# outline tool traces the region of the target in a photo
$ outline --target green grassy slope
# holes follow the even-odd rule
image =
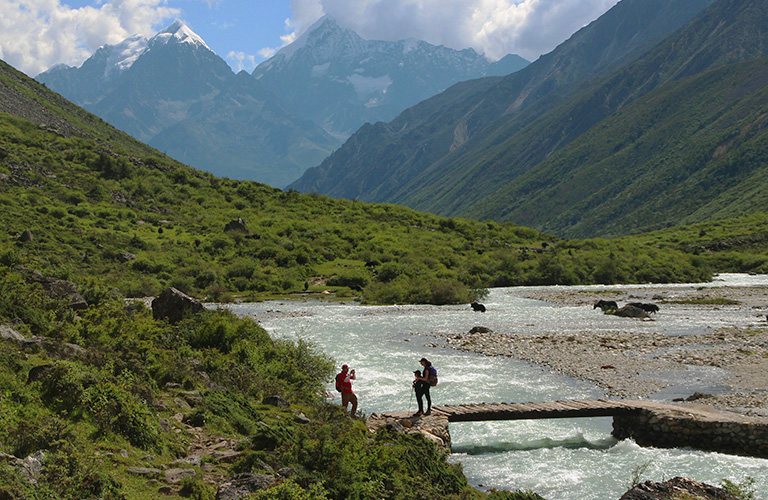
[[[558,234],[581,236],[597,234],[618,235],[676,225],[732,217],[768,207],[768,187],[764,170],[768,169],[766,117],[768,97],[768,59],[763,58],[679,80],[627,106],[527,173],[511,182],[471,211],[472,215],[512,220]]]
[[[675,151],[667,151],[666,124],[677,122],[697,123],[702,127],[720,127],[718,109],[713,103],[748,98],[731,94],[731,71],[709,72],[716,69],[763,57],[768,47],[760,33],[768,17],[768,9],[763,2],[721,0],[642,58],[607,77],[598,80],[525,128],[519,129],[512,118],[498,120],[484,137],[463,150],[462,154],[432,166],[428,172],[413,180],[394,201],[442,214],[457,214],[514,221],[568,236],[628,234],[649,227],[643,219],[638,220],[630,211],[646,201],[636,197],[620,209],[606,208],[594,199],[607,183],[631,184],[637,176],[664,176],[672,181],[676,173],[660,174],[661,168],[646,170],[617,143],[615,149],[602,149],[599,157],[594,155],[584,136],[589,132],[593,148],[613,141],[615,134],[623,134],[615,127],[617,123],[633,129],[624,139],[631,141],[644,134],[649,149],[656,150],[660,156],[677,155]],[[684,196],[678,200],[687,207],[686,213],[679,204],[671,211],[660,210],[651,203],[638,209],[656,213],[660,224],[682,222],[710,200]],[[600,160],[617,167],[597,180],[578,182],[579,193],[570,186],[563,188],[571,194],[557,199],[560,191],[553,187],[594,168]],[[683,92],[696,93],[698,100],[684,96],[691,106],[659,105],[679,79],[685,79],[688,86]],[[737,92],[748,93],[759,103],[761,78],[746,71],[742,76],[751,81]],[[611,226],[593,222],[574,227],[582,219],[605,219],[605,212],[610,212],[610,218],[627,217]],[[752,111],[747,105],[731,111],[730,120],[749,121]],[[554,204],[558,205],[555,217],[562,211],[570,211],[560,220],[552,223],[549,210]],[[630,104],[636,115],[645,114],[646,118],[635,121],[621,110]],[[550,170],[553,156],[561,159],[557,176]],[[574,141],[584,146],[564,161],[562,152],[575,150]],[[458,180],[454,182],[434,182],[439,176]],[[691,76],[704,74],[700,80],[690,80]],[[417,184],[427,188],[408,190]],[[750,210],[760,209],[761,205],[754,203]],[[694,170],[697,166],[689,164],[683,168]],[[682,131],[675,130],[675,137],[681,138]],[[680,186],[680,195],[685,194],[685,186]],[[649,110],[639,109],[647,102]],[[664,186],[676,185],[676,180]],[[547,199],[546,208],[540,202]]]
[[[217,485],[239,473],[263,474],[273,488],[254,497],[264,499],[358,499],[541,500],[536,494],[473,491],[460,471],[427,439],[386,431],[371,435],[362,422],[346,418],[337,406],[326,404],[322,390],[334,371],[332,360],[305,343],[274,340],[253,321],[219,310],[200,313],[173,325],[155,319],[142,303],[126,303],[124,296],[155,294],[168,285],[217,299],[233,292],[248,294],[302,291],[304,282],[321,275],[326,281],[309,291],[331,288],[342,294],[362,293],[367,301],[458,303],[471,299],[473,288],[488,285],[702,280],[715,270],[768,271],[767,216],[615,240],[561,240],[515,225],[434,216],[391,205],[374,205],[280,191],[261,184],[221,179],[190,169],[129,138],[5,65],[0,65],[0,110],[0,136],[0,322],[4,336],[14,329],[25,341],[0,338],[0,498],[42,500],[191,498],[213,500]],[[26,279],[20,265],[73,281],[90,305],[77,313]],[[43,468],[31,484],[18,459],[38,456]],[[225,224],[242,216],[250,232],[223,231]],[[264,402],[272,394],[289,403],[285,409]],[[171,478],[179,468],[189,475],[178,483]],[[32,231],[31,242],[18,238],[23,229]]]

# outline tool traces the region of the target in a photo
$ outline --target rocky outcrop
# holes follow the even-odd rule
[[[236,220],[234,220],[227,223],[224,229],[226,231],[234,231],[247,234],[249,233],[248,229],[245,223],[241,217]]]
[[[66,302],[71,309],[80,310],[88,307],[86,300],[82,297],[73,283],[69,281],[51,277],[45,276],[38,271],[20,266],[17,268],[25,278],[28,283],[39,283],[48,294],[48,295]]]
[[[83,358],[87,353],[86,349],[76,344],[60,342],[46,337],[35,336],[27,339],[23,339],[19,341],[19,346],[22,350],[35,353],[44,352],[50,356],[61,359],[70,360]]]
[[[679,477],[676,477],[668,481],[661,483],[649,481],[636,485],[622,496],[619,500],[676,500],[687,498],[698,500],[738,500],[737,497],[729,493],[725,490],[721,488]]]
[[[275,483],[276,479],[272,476],[262,474],[242,473],[219,485],[216,496],[216,500],[238,500],[258,491],[267,489]]]
[[[176,323],[182,320],[184,317],[204,311],[205,309],[201,302],[172,287],[169,287],[153,300],[151,304],[154,319],[158,320],[165,319],[171,323]]]
[[[7,339],[11,340],[20,341],[24,340],[24,337],[11,327],[6,325],[0,325],[0,339]]]
[[[373,413],[366,421],[366,425],[371,432],[377,432],[379,429],[384,428],[394,431],[409,434],[419,434],[429,441],[433,442],[438,447],[450,450],[451,443],[451,439],[448,427],[448,418],[444,415],[434,411],[431,415],[416,416],[406,412],[389,412],[380,414]]]

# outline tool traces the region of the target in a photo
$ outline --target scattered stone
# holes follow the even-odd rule
[[[191,478],[196,476],[196,470],[189,468],[183,469],[169,469],[165,471],[164,477],[166,482],[172,484],[176,484],[182,481],[187,478]]]
[[[174,494],[174,490],[172,487],[168,486],[162,486],[158,488],[158,493],[163,495],[170,496]]]
[[[123,449],[122,448],[119,452],[120,456],[124,458],[129,458],[129,454],[127,450]]]
[[[0,452],[0,461],[14,461],[19,460],[15,456],[7,454],[3,452]]]
[[[5,339],[20,341],[24,340],[24,337],[15,330],[9,326],[5,325],[0,325],[0,338]]]
[[[202,457],[199,455],[192,455],[185,457],[175,461],[170,465],[176,465],[187,464],[199,467],[202,463]]]
[[[45,459],[45,452],[40,450],[22,460],[20,464],[21,468],[20,472],[31,484],[36,485],[37,483],[37,479],[43,471],[43,463]]]
[[[241,473],[224,482],[219,485],[216,495],[216,500],[238,500],[258,491],[267,489],[275,483],[275,477],[261,474],[245,473]]]
[[[411,425],[406,426],[411,428],[413,424],[409,420],[405,419],[401,421],[395,421],[387,422],[384,427],[389,430],[397,432],[404,432],[406,427],[405,422],[407,422]]]
[[[165,319],[172,324],[181,321],[185,316],[205,311],[205,309],[201,302],[172,287],[168,287],[160,295],[153,300],[151,305],[154,319],[158,320]]]
[[[38,271],[23,267],[18,265],[17,269],[24,275],[25,279],[28,283],[37,283],[41,285],[50,296],[67,302],[67,306],[72,309],[79,310],[86,309],[88,305],[84,298],[80,294],[74,284],[69,281],[45,276]]]
[[[235,451],[215,451],[210,455],[214,458],[223,463],[234,463],[242,457],[243,453]]]
[[[492,333],[492,330],[488,328],[480,326],[474,326],[469,332],[469,334],[484,333]]]
[[[163,470],[156,468],[132,467],[126,471],[130,474],[142,476],[151,476],[158,475],[162,474]]]
[[[263,399],[263,404],[275,406],[284,409],[290,408],[290,403],[278,396],[270,396]]]
[[[19,345],[22,350],[38,353],[44,351],[48,354],[55,357],[68,360],[83,358],[87,352],[84,348],[75,344],[66,343],[62,343],[52,339],[44,337],[39,337],[35,336],[30,338],[19,341]]]
[[[661,483],[649,481],[636,485],[622,496],[619,500],[678,500],[684,498],[689,498],[699,500],[739,500],[734,496],[723,489],[706,484],[679,477],[676,477],[668,481]]]
[[[119,261],[124,262],[130,262],[137,259],[137,257],[135,254],[128,252],[121,252],[117,257]]]
[[[281,477],[286,479],[294,476],[296,471],[292,468],[288,467],[283,467],[285,468],[282,468],[277,471],[277,475]]]
[[[29,230],[24,230],[20,235],[18,238],[18,241],[24,243],[28,242],[32,242],[34,239],[33,233]]]
[[[297,422],[307,424],[311,423],[311,420],[302,413],[304,412],[300,413],[295,417]]]

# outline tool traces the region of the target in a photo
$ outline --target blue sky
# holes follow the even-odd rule
[[[457,49],[472,48],[494,60],[512,52],[532,61],[550,50],[614,5],[619,0],[0,0],[0,58],[32,77],[60,62],[77,67],[103,44],[115,44],[136,33],[150,36],[180,18],[236,71],[242,69],[250,71],[282,46],[293,40],[324,14],[368,39],[395,40],[415,38]]]

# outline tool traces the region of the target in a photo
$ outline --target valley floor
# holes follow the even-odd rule
[[[508,356],[538,364],[560,373],[593,382],[604,388],[608,397],[664,399],[682,399],[754,416],[768,417],[768,287],[717,287],[704,289],[693,285],[689,287],[654,287],[653,301],[662,308],[651,321],[664,321],[664,317],[693,318],[714,314],[739,315],[748,319],[743,327],[711,328],[687,335],[668,335],[652,332],[645,328],[634,332],[632,326],[643,320],[625,318],[628,325],[624,331],[600,332],[517,334],[512,335],[501,332],[441,334],[442,343],[456,349],[496,356]],[[512,293],[521,297],[545,301],[559,307],[592,306],[597,300],[638,301],[647,290],[623,287],[614,291],[550,287],[544,288],[516,288]]]

